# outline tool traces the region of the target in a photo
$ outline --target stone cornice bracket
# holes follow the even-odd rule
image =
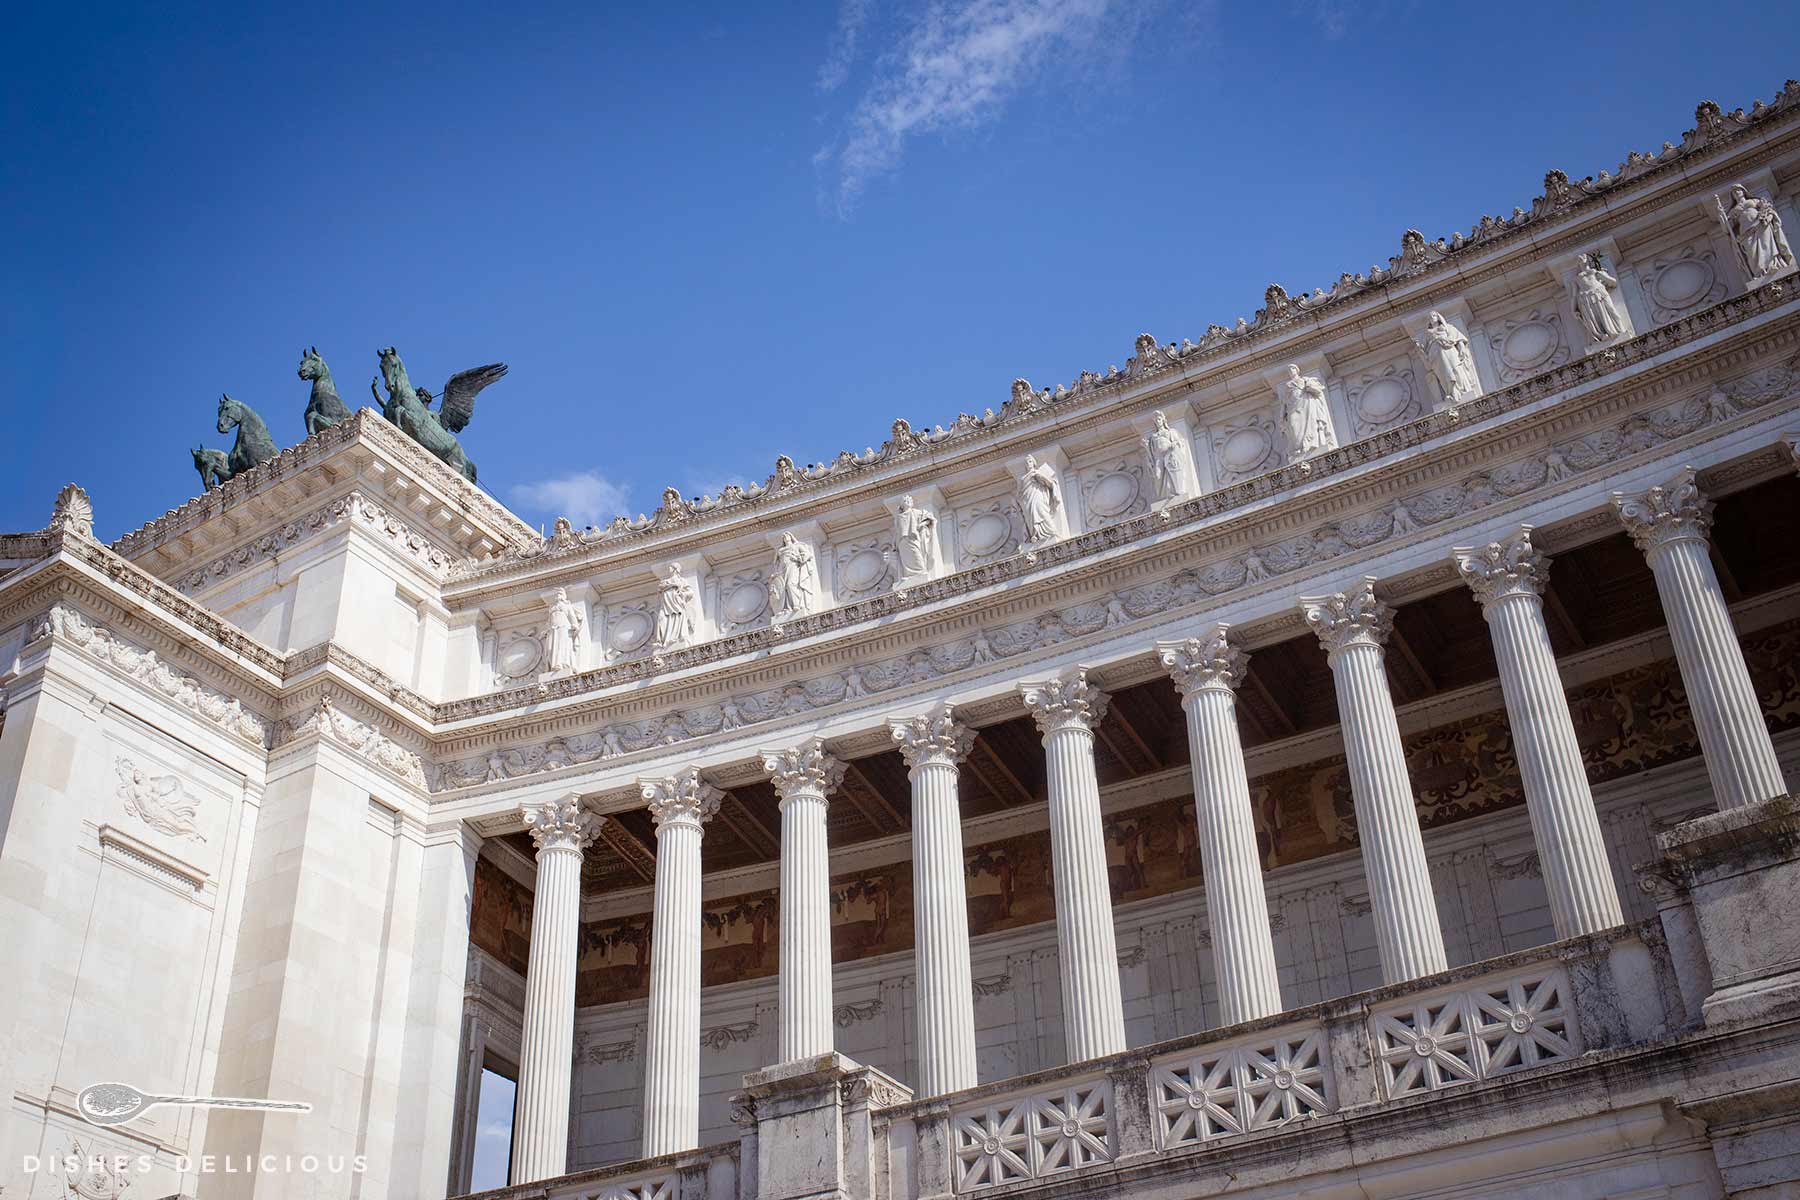
[[[562,798],[535,805],[521,805],[520,814],[540,854],[553,850],[584,851],[596,838],[605,818],[586,810],[582,805],[579,795],[571,794]]]
[[[1636,494],[1613,492],[1611,502],[1616,514],[1638,548],[1646,554],[1679,540],[1707,541],[1712,520],[1713,504],[1700,492],[1693,467],[1683,467],[1668,484],[1655,486]]]
[[[1383,647],[1393,628],[1393,610],[1374,595],[1375,576],[1364,576],[1350,591],[1319,597],[1301,597],[1298,602],[1301,612],[1331,659],[1345,650],[1359,646]]]
[[[1451,554],[1462,580],[1468,585],[1485,612],[1498,601],[1522,595],[1541,597],[1547,584],[1551,559],[1536,548],[1531,541],[1532,525],[1526,524],[1503,540],[1490,543],[1483,547],[1454,547]]]
[[[1086,667],[1078,667],[1059,677],[1042,682],[1019,684],[1019,694],[1045,737],[1064,729],[1077,728],[1092,731],[1104,718],[1111,699],[1096,686],[1088,683]]]
[[[941,707],[926,715],[907,719],[891,719],[888,723],[892,737],[909,769],[909,775],[925,765],[940,765],[954,767],[966,759],[974,744],[976,733],[954,719],[953,706],[946,702]]]
[[[1202,690],[1220,690],[1233,693],[1246,676],[1249,655],[1229,640],[1229,624],[1220,622],[1202,635],[1177,641],[1160,641],[1155,647],[1159,663],[1167,670],[1184,700]]]
[[[826,752],[821,739],[814,737],[799,746],[779,751],[765,751],[761,753],[764,769],[770,773],[783,810],[791,800],[808,799],[822,803],[841,783],[847,769],[846,764]]]
[[[698,829],[718,811],[724,795],[722,791],[703,780],[697,768],[690,767],[670,777],[639,779],[638,785],[659,830],[668,825],[688,825]]]

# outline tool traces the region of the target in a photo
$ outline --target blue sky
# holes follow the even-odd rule
[[[212,427],[221,390],[260,409],[283,446],[300,440],[307,387],[294,377],[302,346],[317,344],[349,400],[365,397],[378,345],[397,344],[416,381],[437,390],[451,372],[500,358],[512,375],[482,395],[465,443],[487,489],[536,525],[566,511],[580,523],[653,508],[665,484],[689,494],[766,476],[780,451],[804,463],[880,442],[895,415],[926,425],[1002,402],[1016,374],[1048,386],[1125,359],[1139,330],[1173,341],[1254,311],[1268,282],[1305,290],[1387,258],[1409,225],[1437,237],[1530,201],[1553,165],[1578,178],[1681,135],[1701,97],[1744,106],[1797,72],[1792,4],[1558,6],[1291,3],[1129,6],[1100,0],[832,0],[774,5],[312,5],[304,14],[174,6],[15,9],[0,121],[0,204],[9,241],[0,269],[6,463],[0,529],[39,528],[62,482],[87,485],[108,538],[178,505],[198,490],[187,448],[227,443]]]

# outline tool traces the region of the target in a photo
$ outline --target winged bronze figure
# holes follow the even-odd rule
[[[381,380],[371,380],[371,390],[385,417],[471,482],[476,482],[476,470],[455,435],[466,428],[473,414],[475,397],[485,388],[502,377],[509,371],[505,363],[495,363],[460,372],[447,381],[441,403],[435,412],[429,407],[433,398],[428,390],[412,386],[404,365],[394,347],[378,350]],[[377,382],[386,386],[388,398],[382,399]]]

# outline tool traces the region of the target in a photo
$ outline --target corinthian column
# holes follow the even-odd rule
[[[1559,939],[1619,926],[1623,917],[1571,715],[1545,625],[1542,598],[1550,560],[1533,547],[1528,524],[1506,540],[1478,548],[1456,548],[1451,552],[1460,572],[1480,604],[1489,627],[1528,808]]]
[[[700,998],[701,988],[701,848],[703,823],[717,811],[723,793],[702,780],[697,769],[690,768],[669,778],[639,780],[641,793],[655,819],[657,840],[644,1095],[643,1157],[650,1157],[698,1147]]]
[[[921,1096],[937,1095],[970,1087],[977,1083],[972,988],[963,847],[958,792],[958,767],[973,746],[974,733],[954,721],[950,704],[927,716],[889,722],[891,734],[908,766],[911,789],[915,924],[916,998]]]
[[[1446,957],[1410,781],[1384,664],[1386,640],[1392,630],[1392,611],[1373,596],[1373,577],[1364,577],[1351,592],[1300,599],[1301,610],[1326,651],[1333,676],[1365,870],[1368,878],[1384,982],[1396,983],[1445,970]]]
[[[514,1183],[532,1182],[566,1174],[573,1058],[573,1028],[580,907],[580,875],[583,852],[596,835],[603,819],[583,809],[577,795],[520,810],[537,848],[537,873],[533,904],[511,1157],[511,1177]]]
[[[1221,622],[1203,637],[1157,644],[1158,658],[1174,679],[1186,714],[1198,833],[1221,1014],[1220,1024],[1232,1025],[1282,1011],[1276,965],[1243,754],[1235,710],[1235,689],[1244,677],[1249,657],[1227,640],[1228,626]]]
[[[1078,668],[1058,679],[1020,687],[1023,699],[1039,726],[1046,752],[1048,804],[1061,985],[1069,1062],[1082,1061],[1125,1050],[1121,991],[1098,787],[1093,754],[1093,728],[1104,716],[1109,698],[1086,681],[1086,671]]]
[[[1787,790],[1729,613],[1707,550],[1713,505],[1698,491],[1693,468],[1684,468],[1671,483],[1633,495],[1614,493],[1611,501],[1623,525],[1646,557],[1653,574],[1718,807],[1725,811],[1784,794]]]
[[[846,766],[825,752],[820,740],[815,737],[797,748],[763,753],[764,765],[780,798],[781,836],[779,915],[778,1060],[783,1063],[829,1053],[833,1050],[833,1019],[828,842],[827,837],[827,797],[842,781]]]

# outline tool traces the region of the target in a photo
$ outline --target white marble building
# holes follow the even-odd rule
[[[468,1190],[483,1070],[517,1080],[510,1196],[675,1200],[1056,1195],[1780,1197],[1800,1189],[1800,818],[1787,795],[1800,769],[1800,285],[1785,235],[1800,219],[1800,84],[1744,113],[1704,104],[1683,140],[1578,182],[1551,171],[1542,198],[1444,242],[1407,232],[1389,264],[1305,295],[1270,286],[1256,318],[1169,345],[1141,335],[1127,364],[1047,391],[1018,380],[1003,404],[926,429],[897,420],[882,447],[690,502],[671,490],[653,517],[543,538],[368,410],[105,546],[79,488],[64,491],[47,530],[0,537],[0,941],[12,979],[0,992],[1,1180],[9,1197],[440,1197]],[[101,1080],[159,1095],[267,1098],[311,1105],[305,1114],[166,1105],[111,1127],[84,1121],[76,1097]]]

